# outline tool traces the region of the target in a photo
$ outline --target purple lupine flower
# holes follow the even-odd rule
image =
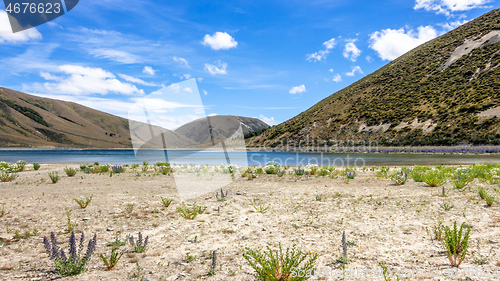
[[[94,251],[96,247],[96,238],[97,240],[96,233],[93,238],[93,239],[90,240],[88,244],[86,253],[83,259],[84,262],[86,262],[90,260],[91,256]]]
[[[58,258],[61,262],[66,263],[68,261],[65,253],[64,250],[61,250],[59,254],[59,257]]]
[[[134,239],[132,235],[129,237],[129,243],[133,246],[135,246]]]
[[[70,260],[74,260],[73,261],[77,260],[77,255],[76,240],[74,232],[72,232],[69,241],[69,252]]]
[[[46,239],[48,238],[44,236],[44,241],[43,239],[44,247],[45,249],[47,254],[50,256],[51,254],[51,250],[52,248],[48,239]]]
[[[138,236],[137,246],[142,246],[142,233],[140,232],[139,231]]]
[[[79,252],[81,253],[83,251],[84,247],[84,234],[82,231],[82,233],[79,246]]]
[[[148,242],[149,236],[146,236],[144,243],[144,248],[147,246]]]

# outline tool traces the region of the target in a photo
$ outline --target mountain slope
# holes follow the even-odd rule
[[[262,134],[249,140],[248,144],[252,146],[270,146],[289,141],[297,142],[306,139],[321,143],[325,141],[350,142],[376,141],[385,145],[421,145],[434,144],[453,145],[462,143],[485,144],[500,144],[500,42],[500,9],[496,9],[408,52],[375,72],[326,98],[299,115],[266,131]]]
[[[132,148],[130,137],[129,123],[127,119],[102,112],[75,103],[39,97],[0,87],[0,147],[53,147],[104,148]],[[178,134],[159,127],[154,128],[169,135],[169,140],[178,144],[193,145],[192,141]]]
[[[258,119],[238,116],[232,116],[219,115],[206,118],[201,118],[188,123],[175,130],[178,133],[192,140],[198,144],[204,144],[211,143],[211,136],[209,130],[209,126],[211,126],[215,142],[228,138],[238,130],[241,123],[243,134],[265,128],[269,128],[269,125]]]

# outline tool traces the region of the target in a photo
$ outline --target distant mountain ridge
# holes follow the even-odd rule
[[[269,125],[259,119],[246,117],[227,115],[218,115],[209,117],[197,119],[182,126],[174,131],[194,141],[198,144],[206,144],[212,142],[212,137],[213,135],[213,141],[216,142],[223,140],[229,137],[239,130],[241,124],[242,133],[244,134],[269,127]],[[210,133],[210,127],[212,131],[212,135]]]
[[[0,147],[20,148],[29,147],[95,148],[132,148],[129,126],[129,120],[103,112],[75,103],[40,97],[31,95],[5,88],[0,87]],[[183,126],[186,132],[190,132],[189,137],[177,132],[168,130],[157,126],[141,126],[135,135],[140,137],[135,139],[145,148],[158,146],[154,143],[148,144],[148,139],[150,128],[159,133],[164,133],[170,147],[188,148],[196,146],[199,142],[206,140],[206,134],[203,130],[197,132],[190,129],[191,124],[197,124],[196,120]],[[214,131],[218,137],[232,130],[235,124],[233,120],[241,120],[244,124],[244,132],[268,125],[257,119],[233,116],[227,117],[210,117],[220,121],[214,123],[220,126]],[[145,139],[139,139],[143,134]],[[139,125],[143,123],[135,122]],[[147,131],[141,132],[142,129]]]
[[[274,146],[280,143],[298,142],[307,139],[318,144],[339,142],[360,143],[377,142],[383,145],[446,145],[469,144],[500,144],[500,9],[496,9],[412,50],[358,81],[322,100],[307,110],[285,122],[271,128],[259,135],[246,141],[249,146]]]

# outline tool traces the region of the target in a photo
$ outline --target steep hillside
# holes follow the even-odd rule
[[[268,127],[270,126],[259,119],[237,116],[232,116],[218,115],[207,118],[203,118],[195,120],[184,125],[174,131],[194,141],[198,144],[203,144],[212,143],[209,127],[211,126],[215,142],[225,139],[235,133],[240,128],[240,123],[244,134]]]
[[[39,97],[34,96],[0,87],[0,147],[67,147],[90,148],[132,148],[130,137],[129,123],[127,119],[102,112],[74,103]],[[189,145],[194,144],[189,139],[170,131],[158,127],[154,129],[173,135],[168,138],[174,142]]]
[[[324,99],[309,109],[295,117],[266,131],[260,135],[249,140],[247,144],[257,146],[271,146],[288,141],[313,140],[320,143],[327,141],[361,142],[374,141],[387,145],[453,145],[462,143],[483,144],[500,144],[500,9],[496,9],[437,38],[412,50],[373,73]]]

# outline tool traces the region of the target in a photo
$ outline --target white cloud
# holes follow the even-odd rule
[[[328,71],[333,73],[333,68],[329,69]]]
[[[205,90],[203,90],[204,95],[208,95],[208,92]]]
[[[228,64],[225,62],[223,62],[219,60],[214,63],[215,64],[210,64],[206,63],[205,66],[205,70],[207,70],[210,74],[214,75],[221,74],[227,74],[227,69],[226,71]]]
[[[44,93],[68,95],[73,95],[77,96],[97,94],[104,95],[111,93],[130,95],[136,94],[143,95],[143,90],[139,90],[136,86],[128,83],[124,83],[120,81],[111,73],[100,68],[94,68],[75,65],[63,65],[58,67],[58,72],[62,74],[58,76],[47,73],[42,71],[41,76],[48,81],[54,82],[34,83],[30,85],[23,84],[23,90]]]
[[[181,57],[173,56],[172,58],[173,60],[181,65],[183,65],[188,68],[191,68],[187,60]]]
[[[415,10],[420,9],[424,9],[427,11],[434,11],[438,14],[444,14],[448,16],[453,12],[457,12],[471,10],[471,9],[484,7],[484,5],[492,1],[490,0],[416,0],[414,8]]]
[[[349,42],[345,44],[343,55],[345,58],[350,60],[354,62],[356,61],[357,57],[361,54],[361,50],[358,49],[354,42],[358,41],[356,39],[354,40],[349,40]]]
[[[208,46],[214,50],[225,50],[237,47],[238,44],[232,36],[225,32],[216,32],[216,33],[212,35],[206,34],[203,39],[202,44],[206,46]]]
[[[333,78],[332,81],[337,82],[337,83],[342,81],[341,75],[340,74],[336,74]]]
[[[118,74],[118,76],[119,76],[126,81],[129,82],[146,86],[162,86],[162,85],[150,82],[147,82],[141,79],[131,76],[123,74]],[[45,79],[48,80],[50,79]]]
[[[363,72],[360,66],[353,66],[355,67],[351,67],[352,71],[345,74],[347,76],[353,76],[357,73],[363,74]]]
[[[261,115],[260,114],[259,119],[262,121],[271,126],[279,124],[280,123],[276,121],[274,117],[271,117],[269,118],[263,115]]]
[[[41,33],[35,28],[31,28],[26,30],[14,33],[12,31],[10,23],[7,12],[3,10],[0,10],[0,44],[7,43],[24,43],[33,40],[41,39],[42,37]]]
[[[150,75],[153,75],[151,76],[155,75],[156,71],[156,69],[155,71],[152,67],[148,66],[145,66],[143,70],[143,73]]]
[[[141,60],[140,58],[130,53],[118,50],[100,48],[102,49],[95,49],[89,50],[89,53],[93,55],[98,58],[106,58],[119,63],[126,64],[132,64],[140,62]]]
[[[306,92],[306,88],[304,84],[303,84],[299,86],[292,87],[289,91],[290,94],[300,94]]]
[[[382,60],[392,60],[414,48],[438,36],[438,32],[431,26],[421,26],[417,28],[418,33],[411,29],[406,32],[403,27],[397,30],[391,29],[387,29],[375,32],[370,35],[370,48],[376,51]]]
[[[333,38],[323,43],[324,48],[325,46],[324,50],[321,50],[312,54],[308,54],[306,58],[309,61],[320,61],[324,59],[326,59],[327,55],[331,52],[329,51],[334,48],[337,43],[335,38]]]
[[[470,21],[466,20],[462,20],[464,21],[457,20],[459,21],[449,22],[448,22],[444,24],[438,24],[441,26],[445,29],[446,32],[450,31]]]

